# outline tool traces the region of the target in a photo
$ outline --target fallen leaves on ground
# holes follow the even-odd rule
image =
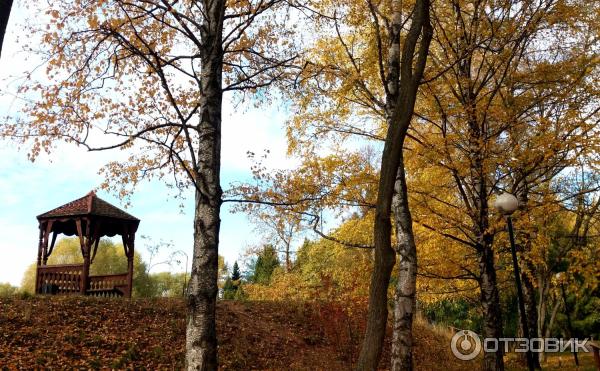
[[[79,297],[38,296],[31,298],[0,298],[0,367],[10,369],[53,368],[114,369],[182,369],[184,365],[185,337],[185,303],[179,299],[136,299],[132,300]],[[341,321],[331,318],[336,312],[327,310],[327,303],[252,302],[220,301],[217,308],[220,369],[227,370],[341,370],[351,369],[357,357],[364,321],[362,314]],[[432,365],[444,365],[445,370],[459,369],[465,366],[450,355],[447,337],[436,333],[425,325],[415,324],[417,370],[437,369]],[[383,354],[382,369],[389,365],[389,342]]]

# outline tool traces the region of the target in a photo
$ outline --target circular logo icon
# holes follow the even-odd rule
[[[481,351],[482,344],[477,334],[469,330],[461,330],[454,335],[451,340],[451,349],[454,356],[461,360],[467,361],[475,358]]]

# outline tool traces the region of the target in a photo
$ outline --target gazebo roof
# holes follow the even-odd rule
[[[139,219],[116,207],[98,197],[93,190],[87,194],[87,195],[44,213],[37,216],[38,220],[44,219],[61,218],[76,216],[93,216],[124,220],[125,221],[139,222]]]

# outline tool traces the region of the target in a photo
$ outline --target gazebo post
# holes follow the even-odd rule
[[[128,261],[128,274],[127,278],[128,292],[128,298],[131,298],[132,294],[133,271],[134,264],[133,249],[133,243],[131,246],[130,256],[127,257]]]
[[[89,250],[85,244],[83,248],[84,250],[84,255],[83,253],[84,260],[82,274],[82,278],[81,295],[85,295],[88,287],[89,281],[89,275],[90,257]]]
[[[80,240],[80,246],[82,251],[83,259],[84,259],[82,272],[80,292],[83,295],[85,295],[88,286],[89,278],[90,254],[89,255],[88,243],[84,239],[81,223],[81,218],[76,221],[77,232]],[[86,229],[89,229],[89,222],[88,220]]]
[[[41,259],[42,254],[43,234],[44,229],[43,224],[41,221],[39,224],[39,239],[38,246],[37,265],[36,269],[35,290],[35,294],[39,293],[40,286],[39,281],[40,280],[39,273],[39,266],[40,268],[42,257]]]
[[[44,229],[43,223],[40,222],[39,225],[39,238],[38,249],[37,262],[37,266],[40,266],[42,261],[42,257],[43,235],[45,227]]]
[[[128,266],[127,275],[127,297],[131,299],[133,286],[132,288],[134,265],[134,249],[135,233],[130,230],[130,228],[124,228],[122,239],[125,252],[127,259]]]
[[[52,228],[54,222],[52,220],[48,220],[50,221],[47,221],[42,233],[43,233],[42,243],[41,250],[41,265],[46,265],[47,261],[47,254],[48,250],[49,238]]]

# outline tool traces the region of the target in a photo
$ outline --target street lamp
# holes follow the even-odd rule
[[[567,324],[569,332],[569,336],[573,338],[573,329],[570,316],[570,310],[568,305],[567,298],[564,286],[563,274],[564,273],[560,272],[555,275],[555,277],[561,288],[562,296],[564,302],[565,308],[565,312],[567,319]],[[577,349],[573,348],[573,354],[575,363],[578,368],[579,364],[576,350]]]
[[[526,315],[519,267],[517,258],[514,234],[511,216],[517,209],[519,205],[518,200],[514,195],[507,193],[503,193],[497,197],[494,203],[494,207],[504,215],[506,216],[510,242],[515,279],[518,297],[519,308],[522,326],[525,337],[530,341],[530,334]],[[526,355],[528,367],[530,371],[534,370],[533,354],[532,353],[529,345]]]

